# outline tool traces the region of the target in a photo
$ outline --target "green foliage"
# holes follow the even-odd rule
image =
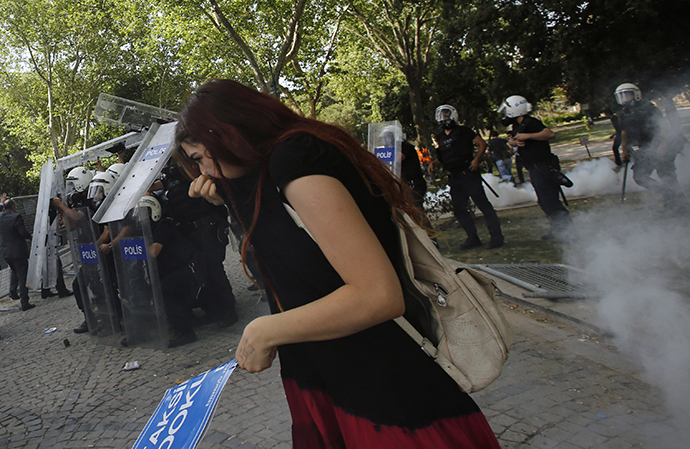
[[[41,178],[35,174],[27,173],[31,167],[31,162],[26,159],[27,150],[23,147],[19,139],[8,132],[3,119],[3,115],[0,110],[0,192],[8,193],[8,196],[18,196],[34,194],[38,191],[38,186]]]
[[[194,87],[211,77],[229,77],[267,92],[271,90],[271,73],[283,100],[297,112],[339,124],[361,139],[368,123],[398,119],[411,140],[427,140],[434,125],[432,116],[437,105],[448,102],[457,107],[463,122],[477,129],[499,128],[496,110],[501,100],[512,94],[524,95],[537,109],[536,113],[552,126],[568,119],[582,117],[566,109],[575,101],[589,103],[593,116],[612,103],[614,86],[626,80],[639,84],[647,99],[685,89],[690,83],[689,35],[684,30],[690,14],[681,2],[648,0],[585,2],[570,0],[537,0],[529,2],[498,2],[486,0],[352,0],[344,3],[333,0],[288,1],[220,0],[0,0],[0,108],[4,137],[15,140],[12,151],[24,151],[23,160],[36,165],[24,171],[34,178],[41,163],[120,135],[124,131],[96,124],[90,115],[100,91],[167,109],[179,110]]]
[[[366,143],[367,129],[367,123],[363,115],[354,106],[341,103],[335,103],[322,109],[318,117],[319,120],[339,126],[347,131],[356,139],[362,143]]]

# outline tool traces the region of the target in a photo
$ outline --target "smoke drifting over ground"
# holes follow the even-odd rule
[[[616,171],[614,162],[607,158],[602,158],[583,161],[579,162],[574,168],[565,174],[575,183],[572,188],[562,188],[567,197],[578,197],[611,194],[621,192],[624,170]],[[500,183],[499,178],[491,174],[484,174],[483,177],[499,196],[499,198],[495,197],[491,192],[487,190],[487,196],[494,207],[506,207],[528,202],[536,202],[537,200],[533,187],[528,183],[516,187],[509,183]],[[626,186],[626,192],[634,192],[643,189],[632,180],[632,173],[629,165]]]
[[[690,419],[690,307],[690,217],[661,216],[657,211],[661,205],[655,200],[656,196],[650,194],[651,203],[634,208],[620,203],[617,196],[611,197],[611,201],[591,211],[575,214],[570,240],[565,247],[565,263],[584,269],[588,281],[592,282],[600,289],[602,296],[598,304],[598,315],[615,336],[614,340],[620,350],[644,368],[648,382],[660,389],[678,428],[687,429]],[[613,172],[613,164],[609,159],[579,163],[569,175],[576,185],[572,188],[577,196],[620,192],[623,171]],[[687,185],[690,181],[690,152],[686,149],[676,160],[680,185]],[[628,191],[640,190],[628,173]],[[687,442],[679,441],[663,447],[687,447]]]
[[[574,216],[572,239],[566,246],[566,263],[583,268],[588,281],[593,282],[603,294],[598,304],[598,313],[608,329],[615,334],[614,340],[621,351],[639,363],[646,373],[647,381],[661,389],[670,411],[683,429],[690,421],[690,278],[690,239],[687,234],[690,218],[664,218],[657,216],[652,207],[623,211],[620,204],[612,201],[603,208]],[[679,442],[679,449],[687,444]]]
[[[615,336],[614,341],[619,349],[644,370],[647,381],[659,389],[674,419],[673,426],[688,432],[690,421],[690,237],[690,217],[662,216],[657,212],[662,206],[654,194],[644,195],[652,202],[636,206],[620,203],[620,195],[624,171],[607,158],[579,162],[567,175],[575,183],[571,189],[563,189],[568,197],[578,197],[611,194],[608,202],[590,211],[574,213],[572,230],[568,242],[564,245],[565,263],[585,270],[586,280],[596,285],[602,294],[597,306],[600,319]],[[486,195],[496,208],[537,201],[532,185],[525,184],[517,188],[509,183],[499,183],[499,178],[485,173],[484,178],[499,195],[498,199],[486,188]],[[690,185],[690,151],[687,147],[675,160],[680,186]],[[644,190],[635,183],[630,170],[627,177],[626,192]],[[686,448],[686,439],[651,447]]]

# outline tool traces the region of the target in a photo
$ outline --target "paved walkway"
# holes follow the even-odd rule
[[[229,250],[226,266],[237,294],[240,322],[228,330],[209,325],[198,329],[199,341],[176,349],[121,348],[118,337],[98,338],[71,332],[82,320],[73,298],[53,299],[31,298],[38,307],[26,312],[0,312],[0,448],[130,448],[165,392],[175,384],[231,359],[245,323],[268,311],[256,292],[249,292],[237,255]],[[568,320],[559,320],[526,304],[515,304],[503,298],[502,307],[517,336],[501,378],[473,397],[479,403],[504,448],[680,448],[689,437],[678,432],[657,390],[645,382],[639,369],[626,361],[607,340]],[[277,366],[256,375],[237,370],[226,385],[213,421],[199,448],[291,448],[290,419]],[[136,359],[142,367],[134,371],[122,371],[124,363]],[[0,308],[17,304],[7,299],[0,302]],[[54,333],[44,334],[46,328],[57,327]]]

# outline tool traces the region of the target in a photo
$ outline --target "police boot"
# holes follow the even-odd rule
[[[76,328],[73,329],[74,333],[80,334],[83,333],[89,332],[88,325],[86,321],[84,321],[81,325]]]
[[[20,303],[20,310],[22,311],[26,311],[36,307],[34,304],[29,303],[29,299],[28,298],[26,299],[22,299]]]
[[[505,240],[503,235],[498,235],[500,236],[492,236],[490,241],[488,245],[488,249],[493,249],[501,247],[505,244]]]
[[[463,243],[459,245],[459,249],[464,250],[473,248],[478,247],[482,245],[480,240],[477,234],[472,235],[474,236],[468,236],[468,238]]]

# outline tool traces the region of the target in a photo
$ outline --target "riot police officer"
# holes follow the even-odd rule
[[[690,213],[690,204],[679,186],[676,175],[675,158],[683,149],[687,141],[679,129],[674,129],[660,111],[652,103],[643,101],[640,89],[632,83],[623,83],[617,87],[614,94],[617,102],[624,108],[620,114],[621,138],[621,151],[624,160],[628,160],[633,146],[637,146],[638,150],[634,154],[633,178],[637,184],[658,194],[665,202],[663,211],[673,214],[682,214],[686,215]],[[656,170],[659,182],[649,176]]]
[[[474,220],[467,208],[469,197],[473,200],[477,207],[483,212],[490,235],[489,249],[501,247],[504,243],[504,237],[501,230],[500,221],[493,207],[487,198],[483,188],[479,166],[487,145],[484,139],[467,126],[458,125],[458,115],[456,109],[449,105],[441,105],[436,110],[436,120],[442,129],[434,137],[437,144],[437,158],[431,162],[428,171],[432,172],[436,164],[440,162],[445,170],[450,173],[450,192],[455,216],[467,234],[467,239],[460,245],[460,249],[466,249],[481,246],[481,242],[479,238]],[[475,144],[478,148],[477,155],[473,154]]]
[[[238,319],[235,307],[235,297],[230,283],[227,277],[223,263],[225,259],[226,247],[229,242],[229,226],[226,206],[215,206],[201,198],[190,198],[188,194],[190,182],[172,159],[164,169],[161,181],[167,198],[163,212],[165,217],[170,217],[180,229],[194,244],[199,252],[203,254],[205,259],[203,287],[199,295],[199,306],[205,310],[207,316],[214,317],[222,328],[236,323]]]
[[[51,207],[63,216],[68,230],[74,230],[74,224],[85,218],[84,213],[74,210],[88,205],[87,195],[87,190],[90,182],[94,176],[94,172],[82,166],[72,169],[68,174],[66,181],[66,204],[58,197],[51,199]],[[79,278],[78,273],[75,273],[72,288],[78,308],[84,313],[83,301],[79,284]],[[74,329],[74,333],[85,333],[89,331],[85,316],[84,321]]]
[[[565,229],[571,220],[567,208],[560,202],[561,185],[573,185],[560,171],[560,167],[557,156],[551,152],[549,141],[555,137],[555,133],[547,127],[539,120],[529,115],[533,107],[523,96],[515,95],[506,98],[498,112],[504,112],[505,116],[501,123],[505,126],[512,125],[509,144],[514,147],[518,147],[518,152],[524,166],[530,174],[530,180],[537,196],[538,203],[549,220],[551,228],[547,234],[543,235],[541,239],[550,239],[563,236]]]

